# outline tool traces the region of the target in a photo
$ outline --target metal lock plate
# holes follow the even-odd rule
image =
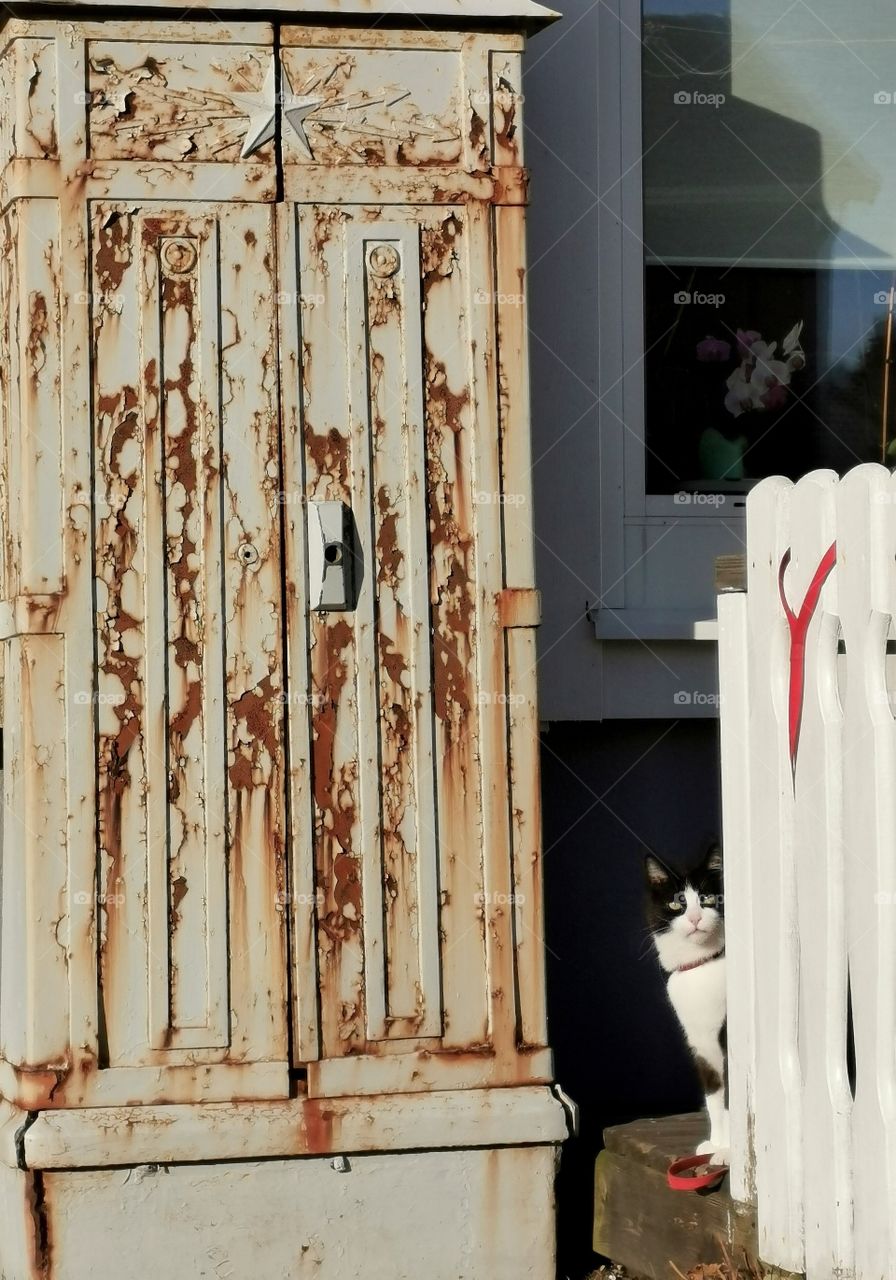
[[[352,516],[350,509],[341,502],[323,502],[308,503],[308,525],[310,608],[317,611],[345,611],[355,609],[355,560]]]

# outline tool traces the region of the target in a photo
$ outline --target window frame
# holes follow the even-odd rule
[[[669,611],[665,604],[654,601],[645,564],[658,526],[669,526],[668,536],[675,537],[675,526],[704,530],[708,547],[718,542],[718,554],[730,552],[732,535],[741,543],[745,524],[745,494],[713,494],[715,504],[678,502],[675,495],[653,495],[646,493],[644,292],[645,258],[643,246],[642,31],[642,0],[601,0],[598,36],[598,255],[599,289],[598,425],[600,442],[601,606],[623,619],[630,613],[633,620],[631,639],[639,636],[634,613]],[[598,625],[598,636],[611,637]]]

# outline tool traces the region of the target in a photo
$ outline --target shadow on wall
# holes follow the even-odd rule
[[[690,1056],[665,993],[665,987],[643,919],[643,856],[647,845],[674,866],[686,867],[720,828],[718,727],[715,721],[614,722],[552,725],[542,740],[550,1041],[555,1051],[557,1078],[581,1107],[581,1134],[565,1146],[559,1181],[559,1278],[581,1280],[596,1264],[591,1248],[594,1162],[605,1126],[633,1119],[699,1109],[702,1100]]]

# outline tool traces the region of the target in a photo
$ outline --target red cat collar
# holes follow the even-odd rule
[[[725,954],[724,947],[721,950],[711,955],[681,966],[675,970],[675,972],[682,973],[695,969],[701,966],[721,957]]]

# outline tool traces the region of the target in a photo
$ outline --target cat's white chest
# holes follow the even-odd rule
[[[713,1030],[717,1032],[726,1016],[726,962],[723,956],[692,969],[670,974],[667,987],[670,1000],[680,1021],[687,1031]]]

